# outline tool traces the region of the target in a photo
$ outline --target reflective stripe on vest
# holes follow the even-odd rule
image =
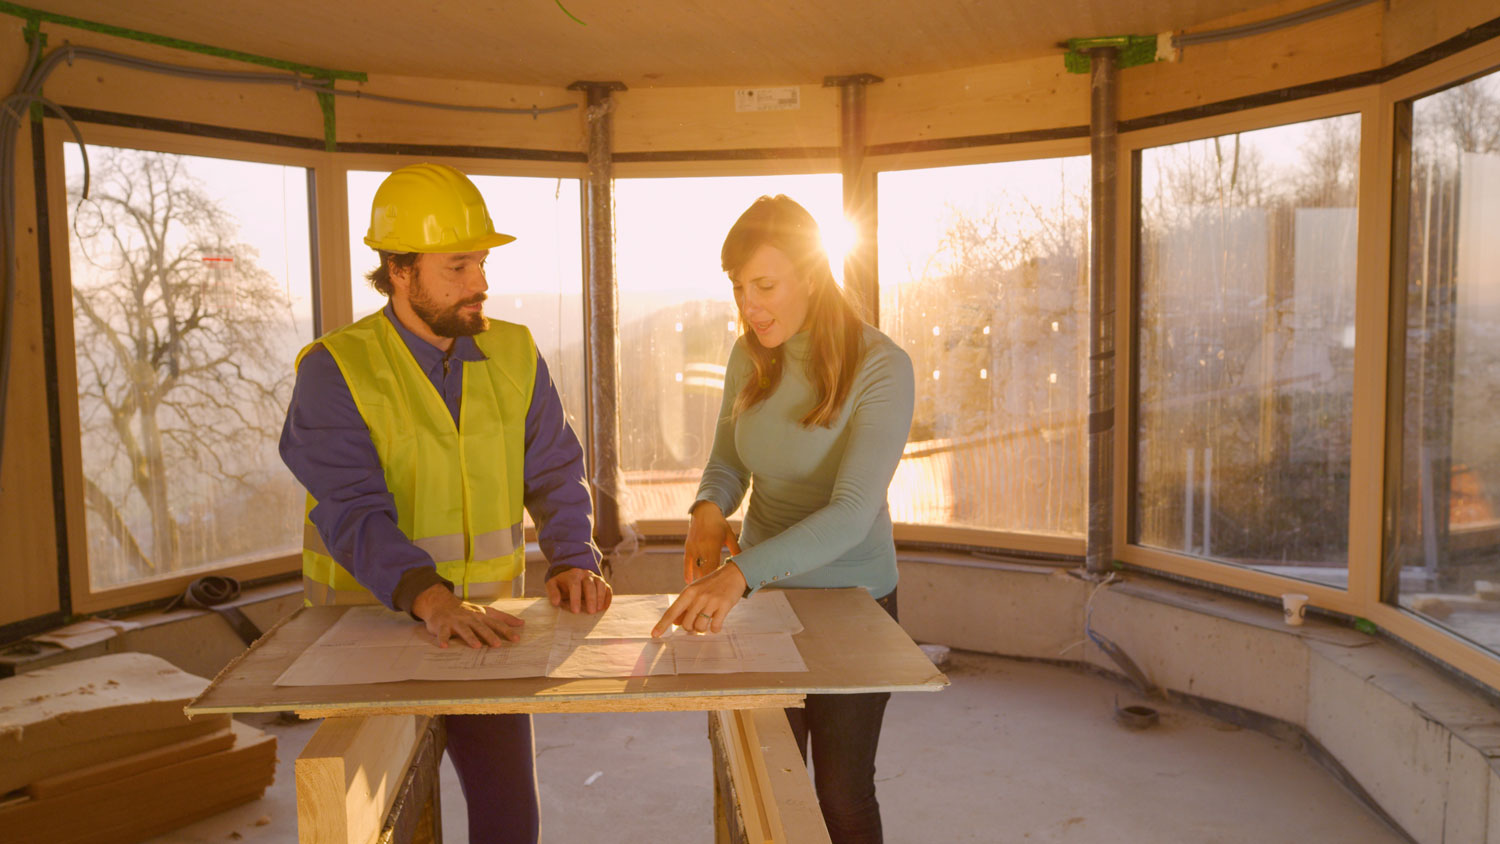
[[[492,531],[474,537],[474,558],[484,559],[508,556],[520,549],[524,550],[524,525],[518,522],[507,529]],[[437,562],[461,561],[463,557],[464,539],[463,534],[451,534],[413,540],[413,544],[425,551]],[[327,557],[332,557],[315,526],[305,519],[303,550]]]
[[[374,313],[307,346],[298,358],[322,343],[337,363],[371,436],[396,507],[399,529],[432,558],[440,575],[454,583],[459,594],[469,599],[506,597],[524,569],[523,478],[525,419],[536,374],[536,352],[529,333],[523,326],[497,321],[473,339],[487,360],[463,363],[463,396],[458,427],[443,400],[383,311]],[[308,600],[317,603],[347,603],[363,589],[346,568],[334,560],[309,518],[304,529],[304,583]],[[307,513],[317,505],[309,495]]]
[[[360,588],[349,590],[339,590],[303,575],[304,605],[366,605],[378,603],[370,591]],[[470,583],[468,600],[481,603],[487,603],[498,599],[524,597],[524,575],[511,580],[482,583]]]

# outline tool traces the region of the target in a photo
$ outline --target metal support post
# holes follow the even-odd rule
[[[1113,534],[1115,383],[1115,279],[1117,204],[1117,48],[1103,47],[1091,50],[1091,248],[1090,253],[1088,411],[1088,508],[1085,568],[1090,575],[1101,576],[1114,565]]]
[[[853,297],[870,323],[878,326],[877,233],[877,182],[875,172],[865,166],[866,136],[866,109],[865,90],[868,85],[881,82],[883,78],[870,74],[855,74],[847,76],[831,76],[824,79],[824,87],[839,87],[841,91],[840,122],[840,152],[844,215],[854,228],[855,240],[844,261],[844,287]]]

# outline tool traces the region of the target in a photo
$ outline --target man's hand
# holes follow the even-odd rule
[[[551,605],[561,607],[566,600],[570,611],[576,614],[581,611],[591,614],[605,611],[612,602],[612,589],[604,578],[589,570],[577,568],[565,568],[546,581],[546,588]]]
[[[449,638],[458,637],[474,648],[500,645],[502,640],[514,642],[519,640],[519,631],[514,629],[524,625],[524,620],[490,607],[464,601],[442,584],[434,584],[415,597],[412,606],[412,613],[424,621],[428,632],[436,638],[439,647],[447,648]]]
[[[746,588],[746,579],[735,562],[731,561],[709,574],[696,579],[684,589],[651,631],[652,637],[659,637],[675,624],[686,630],[701,633],[722,631],[724,621],[730,611],[740,600]]]

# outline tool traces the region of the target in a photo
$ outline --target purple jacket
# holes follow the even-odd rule
[[[329,352],[320,345],[302,359],[280,442],[280,455],[287,466],[318,503],[309,515],[331,555],[386,606],[410,612],[414,597],[435,583],[453,585],[438,575],[431,556],[413,544],[398,528],[394,500],[386,485],[377,452],[340,369]],[[548,578],[567,566],[599,572],[600,553],[592,542],[592,511],[580,442],[566,421],[560,398],[544,361],[538,354],[535,383],[525,425],[524,505],[536,524],[539,546],[549,562]],[[457,338],[448,355],[402,326],[389,304],[383,310],[443,399],[457,424],[462,399],[462,365],[487,359],[470,336]]]

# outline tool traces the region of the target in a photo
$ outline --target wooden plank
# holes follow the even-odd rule
[[[222,730],[107,762],[89,766],[38,780],[27,786],[26,791],[32,798],[43,799],[71,791],[94,786],[163,766],[228,749],[234,745],[235,734],[227,724]]]
[[[741,717],[753,722],[756,733],[761,767],[764,771],[786,844],[830,844],[830,838],[813,785],[785,714],[781,710],[759,709],[741,713]]]
[[[3,425],[5,445],[0,463],[0,536],[6,537],[6,560],[0,568],[0,624],[20,621],[60,610],[57,570],[56,522],[54,516],[46,367],[44,363],[41,306],[36,231],[34,173],[30,120],[25,120],[16,135],[14,196],[15,200],[15,234],[16,286],[10,336],[4,339],[13,351]],[[20,58],[24,52],[19,19],[7,18],[0,36],[15,48],[5,52]],[[52,203],[49,211],[53,216],[64,214],[66,206]],[[56,312],[65,319],[71,309]],[[15,68],[9,58],[2,65]]]
[[[294,762],[299,840],[303,844],[367,844],[379,833],[429,721],[427,716],[399,715],[329,718],[317,730]]]
[[[711,712],[710,736],[715,756],[717,841],[754,844],[829,844],[830,839],[813,786],[785,714],[776,709]]]
[[[1178,63],[1156,63],[1126,70],[1121,76],[1119,117],[1122,121],[1335,78],[1380,67],[1383,4],[1370,4],[1300,25],[1254,36],[1184,48]],[[1286,0],[1272,6],[1261,6],[1240,14],[1191,28],[1195,32],[1262,20],[1308,7],[1306,0]]]
[[[575,680],[540,677],[504,680],[416,681],[326,687],[276,687],[273,681],[348,608],[310,606],[287,618],[227,668],[187,710],[193,713],[252,711],[294,711],[306,716],[330,713],[370,712],[427,714],[488,713],[504,711],[609,711],[612,705],[658,710],[680,707],[716,709],[750,705],[753,701],[729,702],[733,698],[760,698],[765,706],[783,706],[789,698],[811,693],[846,693],[876,691],[938,691],[948,682],[896,623],[861,589],[788,589],[786,594],[805,629],[794,636],[808,672],[717,674]]]
[[[1500,17],[1500,3],[1495,0],[1409,0],[1405,2],[1386,5],[1383,32],[1383,56],[1386,63],[1393,63],[1458,35],[1475,26]]]
[[[491,703],[480,701],[467,701],[450,710],[441,710],[449,714],[570,714],[616,712],[645,712],[731,710],[792,707],[799,708],[804,705],[804,694],[763,695],[666,696],[658,695],[624,695],[605,697],[591,695],[565,699],[556,699],[550,695],[524,699],[508,699]],[[309,719],[407,713],[411,711],[411,705],[403,703],[392,706],[378,704],[328,705],[315,708],[294,710],[298,717]]]
[[[773,796],[769,792],[769,787],[757,773],[753,757],[758,755],[756,746],[739,711],[720,711],[712,714],[718,723],[726,766],[729,772],[730,790],[744,840],[748,844],[770,844],[775,841],[780,819],[775,812]]]
[[[432,718],[419,737],[418,746],[377,839],[378,844],[442,844],[441,808],[440,765],[446,742],[446,726],[444,718]]]
[[[207,681],[181,671],[159,657],[138,653],[118,653],[51,666],[0,680],[0,793],[23,787],[34,781],[227,729],[230,723],[223,715],[188,721],[181,707],[204,689]]]
[[[65,792],[46,799],[32,799],[0,807],[0,829],[4,830],[6,844],[116,844],[153,837],[259,797],[274,779],[276,738],[236,721],[233,725],[235,744],[230,749],[130,775],[90,787]]]

